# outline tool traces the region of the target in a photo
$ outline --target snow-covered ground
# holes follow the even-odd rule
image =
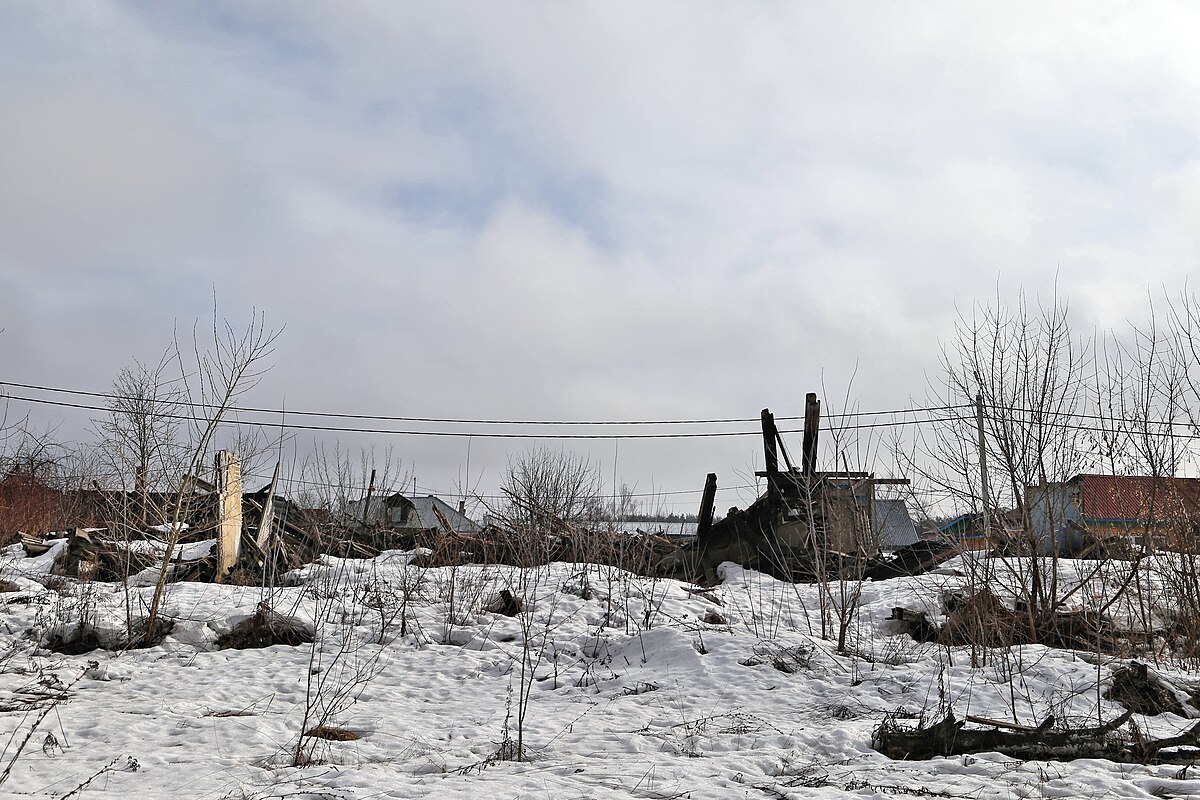
[[[0,788],[3,797],[62,797],[97,775],[77,796],[136,798],[585,798],[886,797],[920,795],[982,798],[1187,796],[1200,790],[1177,766],[1133,766],[1093,760],[1066,763],[1020,762],[995,754],[896,763],[871,749],[872,731],[889,712],[940,718],[945,710],[1017,722],[1112,719],[1123,710],[1098,697],[1115,664],[1033,645],[993,654],[987,666],[971,669],[967,653],[898,636],[888,619],[893,605],[939,612],[942,592],[960,585],[962,565],[921,577],[866,584],[849,632],[852,655],[835,653],[836,628],[822,635],[820,587],[788,584],[725,564],[722,584],[709,590],[592,565],[558,564],[528,571],[490,565],[421,570],[399,551],[361,562],[327,558],[288,577],[292,586],[273,590],[191,583],[173,585],[164,612],[175,624],[165,642],[149,649],[61,655],[39,646],[84,620],[94,624],[102,641],[114,641],[147,608],[152,588],[48,579],[49,558],[23,558],[18,547],[0,558],[0,576],[20,588],[0,595],[0,713],[1,771],[8,765],[40,714],[37,696],[66,696],[45,714]],[[215,640],[251,615],[262,602],[318,631],[318,645],[216,650]],[[294,766],[299,733],[320,723],[358,735],[351,741],[304,740],[302,766]],[[525,601],[529,612],[512,618],[482,610],[504,588]],[[1154,735],[1178,732],[1189,723],[1169,715],[1137,722]],[[513,752],[520,734],[527,761],[497,758]]]

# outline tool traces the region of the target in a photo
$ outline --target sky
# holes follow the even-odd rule
[[[104,392],[123,365],[157,359],[174,335],[214,314],[244,326],[256,309],[280,332],[268,372],[244,402],[268,408],[465,419],[606,420],[753,418],[766,406],[782,416],[801,414],[808,390],[870,410],[923,403],[958,313],[982,299],[1059,291],[1081,329],[1104,328],[1144,314],[1147,292],[1182,290],[1200,249],[1199,7],[1185,3],[707,3],[199,2],[13,2],[0,7],[0,380]],[[658,498],[679,511],[694,511],[706,472],[717,471],[722,487],[743,484],[761,458],[761,439],[752,437],[548,443],[587,456],[605,478],[645,493],[695,491]],[[391,445],[423,489],[495,491],[511,455],[534,442],[475,438],[457,438],[341,435],[347,446]],[[86,413],[35,406],[29,416],[64,440],[87,439]],[[297,453],[330,434],[300,433],[288,445]]]

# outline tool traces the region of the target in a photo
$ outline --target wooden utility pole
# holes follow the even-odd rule
[[[242,483],[240,471],[240,461],[237,455],[229,451],[223,450],[216,453],[216,476],[218,495],[218,560],[215,577],[218,582],[222,581],[237,564],[240,553],[242,526]]]
[[[978,392],[975,399],[979,455],[984,532],[986,541],[991,542],[990,495],[986,454],[986,446],[984,422],[984,410],[982,394]]]

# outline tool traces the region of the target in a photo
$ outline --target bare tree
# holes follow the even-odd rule
[[[547,534],[562,533],[572,527],[598,521],[604,517],[601,498],[603,483],[598,469],[585,457],[562,450],[535,447],[510,460],[508,473],[503,480],[502,489],[508,503],[501,512],[507,526],[514,530]]]
[[[1035,523],[1025,490],[1064,481],[1084,470],[1092,460],[1092,448],[1078,425],[1077,414],[1086,406],[1092,351],[1090,344],[1074,336],[1068,323],[1068,305],[1056,296],[1046,304],[1032,309],[1022,294],[1012,309],[1000,304],[975,307],[970,317],[960,316],[955,337],[942,353],[944,376],[939,398],[948,408],[948,419],[920,442],[925,456],[909,465],[923,480],[987,518],[998,541],[1002,508],[1015,508],[1020,516],[1019,532],[1007,545],[1026,556],[1020,574],[1019,598],[1028,610],[1031,633],[1035,638],[1038,619],[1054,610],[1058,597],[1058,540],[1046,532],[1058,529],[1060,510],[1044,503],[1038,512],[1044,519]],[[984,429],[981,441],[975,414],[960,410],[972,407],[974,400],[983,406]],[[991,474],[990,487],[986,493],[981,483],[980,444]]]
[[[215,437],[239,398],[256,385],[268,368],[267,363],[279,332],[266,328],[264,316],[258,311],[252,312],[251,319],[244,329],[237,329],[227,321],[219,321],[214,305],[210,345],[202,347],[198,327],[192,331],[191,363],[185,367],[184,351],[177,337],[174,350],[175,360],[181,367],[181,382],[188,412],[185,426],[189,454],[184,475],[192,475],[207,462]],[[186,499],[186,482],[178,487],[171,512],[161,567],[147,616],[145,634],[151,640],[155,635],[161,605],[170,573],[172,557],[181,535]]]
[[[136,516],[142,525],[149,523],[151,516],[162,517],[163,509],[151,509],[150,493],[178,480],[188,456],[185,442],[181,438],[184,406],[181,381],[178,375],[176,354],[168,350],[153,366],[135,361],[134,366],[122,368],[113,383],[108,402],[109,415],[94,422],[100,441],[100,448],[121,488],[127,488],[126,477],[132,476],[132,487],[137,499]]]
[[[1096,383],[1097,410],[1100,423],[1094,437],[1098,456],[1113,474],[1139,474],[1159,477],[1174,476],[1188,457],[1188,437],[1176,435],[1185,431],[1189,421],[1187,397],[1190,349],[1178,334],[1160,325],[1151,302],[1149,321],[1143,326],[1129,325],[1129,335],[1123,339],[1111,334],[1104,336]]]

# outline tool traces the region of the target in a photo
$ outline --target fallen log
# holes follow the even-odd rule
[[[1194,708],[1190,714],[1173,689],[1158,675],[1151,672],[1146,665],[1132,660],[1128,665],[1114,671],[1112,685],[1102,694],[1105,699],[1118,703],[1137,713],[1149,716],[1155,716],[1170,713],[1183,717],[1196,716]]]
[[[1036,727],[1002,725],[978,718],[971,718],[973,722],[988,724],[988,729],[964,728],[966,720],[957,720],[952,713],[933,725],[902,726],[893,715],[885,718],[872,736],[872,746],[881,753],[895,760],[926,760],[938,757],[995,752],[1017,759],[1065,761],[1080,759],[1104,759],[1121,763],[1191,763],[1200,757],[1200,722],[1176,736],[1147,741],[1135,728],[1126,733],[1120,729],[1133,717],[1133,711],[1128,711],[1098,727],[1054,729],[1055,718],[1049,717]]]

